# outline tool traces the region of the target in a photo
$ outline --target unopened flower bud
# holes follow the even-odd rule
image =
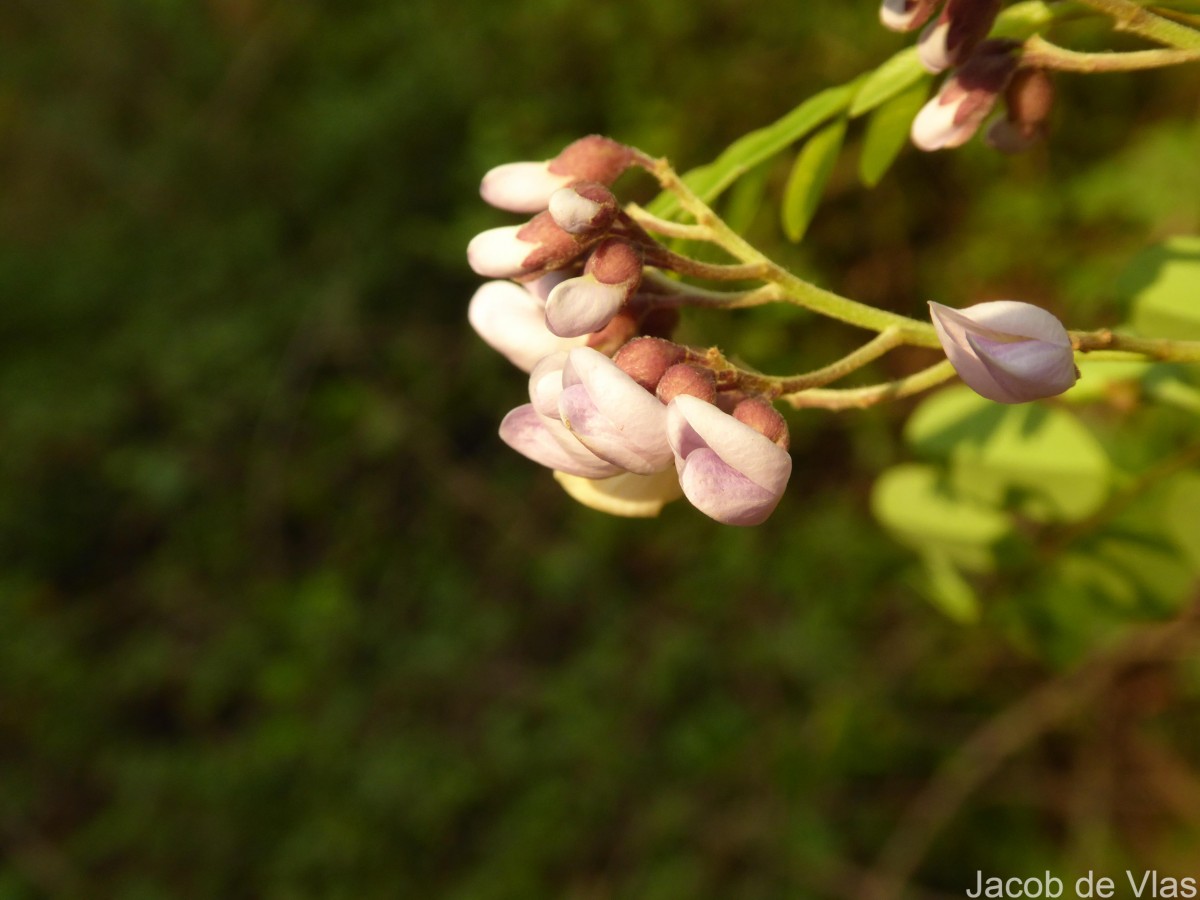
[[[657,383],[655,393],[659,400],[665,404],[681,395],[693,396],[710,403],[714,402],[716,395],[716,377],[712,370],[691,363],[679,363],[668,368]]]
[[[653,393],[668,369],[686,359],[687,352],[684,347],[663,339],[651,337],[639,337],[626,343],[613,357],[614,363],[644,389]]]
[[[556,190],[578,182],[589,181],[610,184],[632,163],[633,153],[630,148],[598,135],[593,135],[574,142],[553,159],[539,162],[526,161],[503,164],[486,173],[481,183],[480,192],[484,200],[497,208],[520,213],[533,213],[546,210],[551,196]]]
[[[911,139],[918,148],[928,151],[957,147],[969,140],[993,108],[1000,93],[1004,90],[1016,67],[1016,60],[1011,51],[1013,46],[1010,42],[995,41],[983,44],[962,67],[946,80],[938,94],[919,111],[911,126]]]
[[[468,319],[475,331],[490,345],[523,370],[530,371],[539,360],[552,353],[584,344],[584,338],[561,338],[551,333],[546,326],[543,305],[533,291],[509,281],[489,281],[478,288],[468,305]]]
[[[1005,91],[1006,117],[995,122],[989,127],[986,137],[989,144],[1002,152],[1011,153],[1022,152],[1036,142],[1043,134],[1054,102],[1054,85],[1048,73],[1044,69],[1030,68],[1017,69]]]
[[[639,325],[638,316],[628,308],[622,308],[603,328],[588,335],[586,341],[586,346],[611,357],[623,346],[639,333]]]
[[[735,419],[749,426],[785,450],[789,449],[790,439],[788,427],[785,419],[772,404],[763,397],[750,397],[738,403],[734,408],[732,414]]]
[[[589,256],[582,275],[564,281],[552,290],[546,302],[546,323],[551,332],[562,337],[577,336],[594,332],[604,327],[635,293],[641,280],[643,259],[641,251],[623,239],[610,238],[601,242]]]
[[[940,0],[883,0],[880,10],[880,19],[883,25],[892,31],[912,31],[924,24],[934,12]]]
[[[667,406],[667,435],[682,489],[688,500],[705,514],[725,524],[754,525],[763,522],[778,504],[791,473],[791,458],[786,450],[751,427],[697,397],[680,395]]]
[[[944,351],[957,373],[968,386],[983,397],[1002,403],[1021,403],[1057,395],[1071,387],[1079,377],[1069,336],[1060,321],[1047,311],[1028,303],[1007,300],[981,303],[959,310],[930,302],[931,317]]]
[[[523,226],[507,226],[488,230],[471,239],[467,251],[469,265],[476,273],[488,277],[502,279],[530,280],[573,261],[586,247],[586,243],[561,229],[547,212],[542,212]]]
[[[549,212],[559,226],[570,234],[586,234],[605,231],[613,224],[619,208],[616,198],[608,188],[596,182],[585,182],[560,189],[552,194],[549,201]]]
[[[1001,6],[1000,0],[948,0],[938,18],[925,29],[918,42],[918,53],[921,63],[928,71],[936,73],[962,64],[990,31]]]

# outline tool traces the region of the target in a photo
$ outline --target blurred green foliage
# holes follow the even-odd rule
[[[957,626],[921,600],[914,557],[872,522],[868,497],[878,472],[913,458],[900,433],[908,407],[791,417],[797,471],[779,514],[759,530],[724,529],[678,503],[653,522],[613,520],[570,504],[548,476],[501,446],[495,425],[524,395],[524,379],[468,331],[464,308],[475,284],[462,253],[473,232],[509,220],[477,200],[479,174],[501,161],[546,157],[578,135],[600,131],[693,167],[823,88],[850,80],[903,45],[874,24],[874,4],[662,0],[651,4],[375,0],[335,3],[14,0],[0,8],[0,342],[0,898],[752,898],[851,896],[920,786],[972,729],[1099,646],[1092,607],[1070,593],[1046,594],[1017,566],[980,592],[984,626]],[[1198,231],[1196,72],[1065,80],[1052,147],[1012,161],[975,147],[930,158],[906,151],[874,192],[857,185],[856,126],[801,246],[782,241],[776,210],[741,197],[747,231],[786,264],[860,300],[915,314],[929,297],[950,302],[1019,295],[1094,327],[1128,315],[1112,281],[1134,254],[1165,234]],[[1019,872],[1152,865],[1182,876],[1195,848],[1200,670],[1149,660],[1055,722],[976,790],[920,864],[922,883],[956,894],[978,869]],[[688,339],[720,342],[770,372],[832,357],[854,337],[790,310],[687,320]],[[1195,432],[1195,410],[1144,408],[1136,398],[1088,413],[1122,471],[1135,478]],[[1190,524],[1195,471],[1166,514]],[[788,173],[784,159],[755,173],[776,198]],[[1195,531],[1182,524],[1179,539],[1195,567]]]

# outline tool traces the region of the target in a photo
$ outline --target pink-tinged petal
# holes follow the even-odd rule
[[[468,320],[480,337],[519,368],[527,372],[531,371],[539,360],[558,351],[564,351],[586,343],[586,338],[564,338],[554,335],[547,329],[543,307],[531,292],[509,281],[490,281],[479,287],[468,305]]]
[[[550,332],[562,338],[577,337],[599,331],[609,323],[626,301],[627,290],[625,286],[603,284],[589,274],[565,280],[552,290],[546,302],[545,311],[545,324]]]
[[[606,186],[592,182],[567,186],[555,192],[550,198],[548,209],[556,224],[565,231],[572,234],[584,234],[609,228],[613,224],[619,208],[616,198]]]
[[[522,285],[543,307],[551,291],[559,284],[570,277],[570,272],[565,270],[553,270],[532,281]]]
[[[467,253],[469,266],[479,275],[499,279],[517,278],[528,271],[525,262],[535,250],[540,249],[538,244],[520,239],[517,235],[525,226],[505,226],[488,230],[477,235],[469,242]]]
[[[665,504],[683,496],[675,471],[668,469],[651,475],[641,475],[625,473],[598,480],[582,478],[556,470],[554,477],[571,497],[581,504],[609,514],[628,517],[653,517],[658,515]]]
[[[1017,301],[993,301],[958,310],[930,302],[931,316],[941,344],[955,370],[966,384],[985,398],[1004,403],[1020,403],[1057,395],[1072,386],[1078,377],[1069,336],[1063,326],[1052,314],[1034,305]]]
[[[781,493],[789,480],[792,466],[791,457],[787,451],[767,437],[713,405],[695,396],[679,395],[668,406],[668,439],[676,456],[677,467],[698,449],[710,449],[728,466],[740,472],[755,484],[773,494]]]
[[[936,74],[945,70],[951,66],[951,59],[947,44],[950,28],[950,22],[943,17],[925,28],[919,39],[917,47],[919,59],[922,65],[928,72]]]
[[[486,173],[481,183],[480,192],[483,199],[492,206],[508,211],[520,213],[535,213],[547,209],[551,195],[571,181],[571,176],[551,172],[547,162],[514,162],[495,167]]]
[[[969,140],[978,127],[978,123],[973,121],[961,123],[956,122],[956,115],[960,104],[953,102],[945,103],[940,93],[924,105],[912,122],[910,133],[913,144],[921,150],[932,151],[957,147]]]
[[[535,462],[554,470],[566,472],[585,478],[605,478],[621,472],[619,468],[598,458],[577,441],[559,424],[562,434],[555,434],[547,423],[529,403],[509,412],[502,421],[499,431],[500,438],[513,449]]]
[[[690,453],[679,469],[679,479],[684,495],[700,511],[723,524],[747,526],[760,524],[767,519],[777,506],[781,496],[762,487],[726,463],[711,449],[701,448]]]
[[[666,407],[619,368],[606,356],[590,348],[578,348],[570,352],[563,373],[563,390],[559,400],[559,412],[563,422],[578,439],[598,456],[635,473],[647,475],[669,467],[673,454],[666,438]]]

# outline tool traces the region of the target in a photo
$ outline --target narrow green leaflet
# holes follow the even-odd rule
[[[912,121],[926,100],[928,93],[928,79],[921,79],[880,106],[869,119],[859,161],[859,172],[862,183],[869,188],[876,186],[890,167],[907,142]]]
[[[921,80],[928,80],[930,76],[920,63],[917,50],[915,45],[895,54],[866,77],[861,87],[856,94],[850,107],[849,114],[852,118],[860,116],[881,105]]]
[[[791,241],[799,242],[814,214],[842,147],[848,123],[847,118],[840,118],[815,133],[803,146],[798,154],[786,184],[781,212],[784,232]]]
[[[694,169],[684,175],[684,180],[703,201],[710,202],[746,172],[785,149],[830,119],[843,113],[857,92],[858,80],[845,85],[831,88],[814,95],[775,123],[749,133],[731,144],[714,162]],[[664,192],[649,205],[649,212],[665,218],[673,218],[681,213],[678,199]]]
[[[1200,235],[1181,235],[1169,239],[1139,254],[1130,264],[1118,281],[1118,293],[1132,301],[1131,324],[1140,334],[1165,335],[1180,339],[1200,339],[1200,261]]]
[[[923,553],[924,573],[927,579],[926,594],[931,603],[949,618],[961,624],[973,624],[979,621],[981,612],[979,600],[974,590],[946,553],[937,551]]]
[[[740,234],[744,234],[751,225],[764,202],[771,165],[769,161],[759,165],[737,181],[729,193],[725,203],[723,217],[731,229]]]

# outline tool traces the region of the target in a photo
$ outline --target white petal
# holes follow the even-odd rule
[[[533,408],[529,403],[510,411],[504,418],[499,429],[500,438],[513,449],[535,462],[554,470],[567,472],[585,478],[605,478],[621,472],[619,468],[595,456],[576,440],[558,423],[561,434],[555,433],[553,428]]]
[[[668,439],[678,462],[702,447],[710,449],[726,464],[741,473],[768,492],[780,493],[786,485],[792,469],[790,454],[765,436],[700,398],[681,394],[668,405]]]
[[[468,320],[480,337],[519,368],[529,373],[542,358],[559,351],[564,351],[586,343],[586,338],[564,338],[554,335],[547,329],[543,307],[528,290],[509,281],[492,281],[481,285],[472,298],[468,307]]]
[[[907,9],[907,0],[884,0],[880,8],[880,21],[886,28],[896,31],[907,31],[919,11],[919,7],[915,6],[912,10]]]
[[[950,21],[939,18],[924,30],[918,42],[918,56],[923,67],[928,71],[936,74],[950,67],[950,61],[946,43],[950,27]]]
[[[575,189],[563,188],[551,195],[548,208],[556,224],[565,231],[572,234],[580,234],[591,230],[593,221],[603,208],[601,204],[583,197]]]
[[[910,133],[913,144],[922,150],[933,151],[961,146],[973,135],[977,127],[976,122],[954,123],[960,102],[942,103],[940,93],[926,103],[914,118]]]
[[[562,282],[552,290],[546,302],[545,313],[545,323],[550,332],[564,338],[577,337],[598,331],[608,324],[624,304],[626,297],[626,285],[604,285],[589,273]]]
[[[469,265],[479,275],[499,279],[515,278],[525,273],[524,262],[538,245],[517,238],[517,234],[523,226],[505,226],[488,230],[477,235],[470,241],[467,251]]]
[[[547,209],[551,194],[571,181],[570,176],[557,175],[549,171],[547,162],[514,162],[495,167],[486,173],[481,183],[480,192],[483,199],[494,207],[518,213],[535,213]]]

